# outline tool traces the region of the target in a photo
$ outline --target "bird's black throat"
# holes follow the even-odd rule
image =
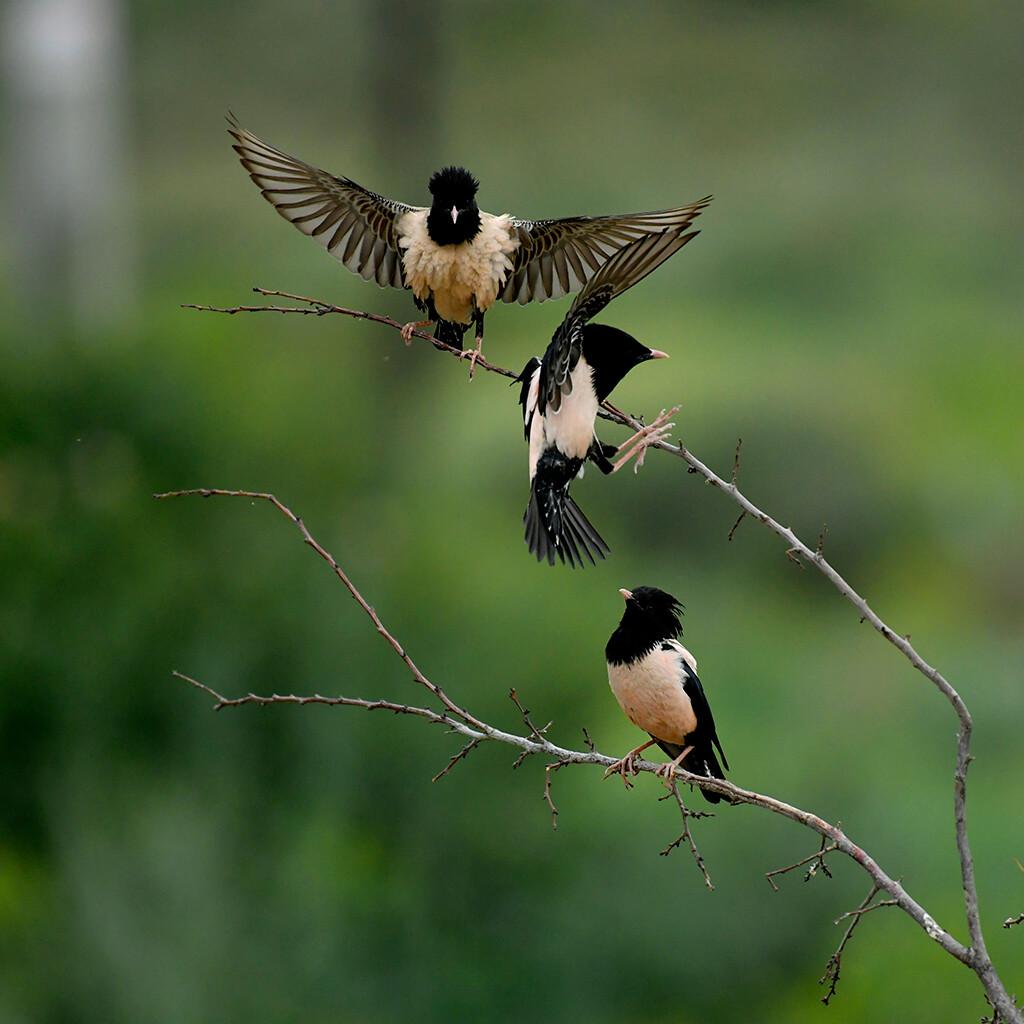
[[[480,213],[475,197],[479,182],[464,168],[451,166],[444,168],[432,175],[428,187],[434,199],[427,217],[427,231],[432,241],[438,246],[457,245],[471,241],[479,232],[481,225]],[[452,214],[453,208],[456,214],[454,221]]]
[[[628,664],[639,660],[664,641],[678,638],[682,632],[680,617],[682,607],[674,597],[656,588],[640,587],[633,590],[631,598],[627,599],[624,613],[619,624],[606,645],[606,659],[609,664]]]

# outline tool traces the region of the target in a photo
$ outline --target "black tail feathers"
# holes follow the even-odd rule
[[[725,780],[726,776],[710,742],[705,738],[704,741],[696,743],[693,750],[689,753],[682,764],[683,769],[694,774]],[[656,740],[659,747],[673,759],[679,756],[683,751],[683,746]],[[711,804],[716,804],[727,798],[711,790],[700,788],[701,795]]]
[[[556,558],[572,567],[585,567],[584,556],[593,564],[610,550],[607,545],[568,493],[567,485],[550,485],[539,475],[534,480],[528,505],[524,517],[526,542],[530,551],[539,560],[554,566]]]
[[[710,744],[705,749],[697,748],[686,758],[684,767],[693,773],[724,780],[726,778],[723,770]],[[717,804],[723,799],[722,795],[708,789],[701,788],[700,793],[710,804]]]
[[[434,331],[434,338],[439,341],[461,351],[463,347],[463,335],[469,326],[440,319],[436,323]]]

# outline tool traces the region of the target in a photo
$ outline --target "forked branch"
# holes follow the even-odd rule
[[[905,891],[900,883],[888,877],[864,851],[849,840],[841,830],[810,813],[719,780],[700,779],[701,786],[782,815],[815,830],[826,841],[859,864],[871,876],[877,888],[914,919],[931,938],[977,974],[992,1005],[1002,1021],[1024,1023],[991,962],[984,941],[966,819],[966,778],[970,760],[972,719],[959,693],[938,670],[923,659],[906,636],[890,628],[824,556],[824,529],[812,549],[792,531],[749,500],[738,488],[740,445],[736,448],[730,481],[722,478],[683,445],[660,440],[650,446],[683,460],[689,468],[740,506],[740,516],[729,535],[730,541],[743,517],[755,519],[785,542],[785,555],[793,562],[813,565],[857,611],[861,622],[868,622],[920,672],[950,704],[958,723],[954,781],[954,814],[956,839],[970,946],[964,946],[930,917]],[[410,671],[415,682],[425,687],[442,706],[442,712],[432,712],[452,721],[454,730],[472,739],[499,741],[520,747],[521,757],[540,752],[555,757],[559,768],[566,764],[589,763],[608,765],[613,760],[592,750],[577,752],[557,747],[539,730],[527,738],[493,728],[453,702],[442,689],[426,679],[330,556],[307,532],[301,520],[268,493],[207,490],[163,494],[241,495],[270,502],[298,526],[306,542],[324,558]],[[185,308],[229,314],[267,312],[308,316],[340,315],[369,320],[400,331],[402,325],[395,320],[292,293],[256,288],[261,296],[286,299],[299,305],[277,305],[221,307],[190,305]],[[607,402],[600,415],[636,431],[644,424]],[[412,335],[459,359],[460,351],[417,330]],[[476,365],[488,372],[515,379],[516,373],[480,358]],[[275,698],[257,698],[252,694],[237,703],[275,702]],[[676,778],[692,784],[697,778],[680,769]],[[361,707],[378,702],[354,702],[346,698],[335,703]],[[653,771],[651,762],[637,762],[641,771]],[[824,866],[823,854],[808,859]],[[302,698],[281,698],[281,702],[301,702]],[[232,702],[224,701],[218,706],[232,706]]]

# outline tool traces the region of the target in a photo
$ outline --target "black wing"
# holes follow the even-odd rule
[[[697,721],[697,727],[691,735],[696,745],[702,740],[709,743],[713,743],[722,759],[723,765],[728,771],[729,765],[717,735],[716,727],[711,709],[701,682],[697,674],[687,661],[680,655],[683,674],[682,684],[685,692],[689,698]],[[664,642],[661,649],[678,650],[678,646],[672,642]]]
[[[572,393],[571,374],[579,360],[582,349],[583,327],[615,298],[639,282],[699,233],[695,231],[684,234],[677,230],[670,230],[655,234],[646,235],[622,248],[604,264],[575,300],[557,329],[543,357],[538,405],[543,415],[548,406],[557,413],[563,397]]]
[[[541,365],[541,360],[534,356],[528,361],[520,375],[513,381],[511,386],[517,383],[521,385],[520,389],[519,402],[522,408],[525,438],[529,443],[532,420],[536,407],[529,404],[529,397],[534,373]]]
[[[599,217],[576,217],[536,221],[513,219],[513,226],[519,241],[512,268],[501,295],[501,301],[525,303],[560,297],[585,287],[617,252],[640,239],[668,231],[683,233],[713,198],[709,196],[683,207],[651,212]]]
[[[271,146],[240,127],[233,115],[228,118],[230,135],[235,139],[234,148],[253,181],[279,214],[305,234],[314,238],[332,255],[353,272],[382,286],[405,288],[401,251],[398,244],[397,217],[417,209],[381,196],[348,179],[314,167]]]

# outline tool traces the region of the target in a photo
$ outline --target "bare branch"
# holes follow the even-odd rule
[[[459,761],[465,759],[472,750],[482,742],[482,738],[473,738],[455,754],[450,758],[446,766],[438,773],[430,780],[435,783],[448,774]]]
[[[834,923],[838,924],[843,920],[865,914],[883,907],[896,906],[897,902],[891,899],[877,901],[867,906],[862,906],[846,912],[836,919]]]
[[[731,543],[738,528],[747,515],[747,511],[742,511],[728,532],[727,540]]]
[[[458,724],[449,717],[429,709],[383,700],[369,700],[339,696],[329,697],[317,694],[307,696],[273,694],[266,697],[250,693],[238,698],[227,698],[203,683],[175,669],[171,675],[205,692],[216,699],[214,711],[249,704],[259,705],[282,704],[307,705],[312,704],[353,707],[369,710],[385,710],[398,714],[411,715],[423,718],[435,724],[441,724],[451,727]]]
[[[835,952],[830,956],[823,975],[819,980],[819,985],[829,984],[829,990],[821,1001],[827,1006],[835,994],[840,977],[842,956],[845,948],[858,924],[861,918],[860,913],[870,907],[871,903],[878,891],[878,887],[874,886],[855,912],[850,913],[855,914],[845,932]]]
[[[425,677],[398,641],[387,631],[376,612],[365,600],[332,556],[311,536],[300,518],[272,495],[262,492],[198,489],[157,495],[162,498],[186,495],[238,497],[263,500],[271,504],[300,529],[306,541],[324,560],[371,620],[390,647],[410,670],[415,681],[440,700],[449,715],[418,708],[408,713],[426,712],[421,717],[433,716],[452,730],[472,739],[477,738],[514,745],[527,754],[542,753],[556,759],[555,769],[570,764],[593,764],[606,768],[618,762],[616,758],[596,752],[575,751],[558,746],[537,730],[528,737],[506,732],[481,721],[450,698],[442,688]],[[843,853],[869,874],[878,890],[886,892],[937,943],[951,955],[969,966],[973,966],[972,953],[942,927],[909,895],[900,882],[893,879],[858,845],[839,828],[816,815],[769,796],[743,789],[728,781],[694,774],[677,767],[674,778],[682,782],[718,792],[735,803],[747,803],[787,818],[814,831],[832,842]],[[224,700],[223,706],[251,703],[302,703],[304,698],[250,695],[233,702]],[[655,772],[664,766],[638,759],[634,764],[638,771]],[[343,703],[350,698],[323,698],[309,703]],[[204,685],[193,683],[211,694],[221,698]],[[352,700],[353,706],[362,707],[369,703]]]
[[[765,875],[766,879],[774,891],[781,891],[773,878],[794,870],[807,864],[811,865],[804,877],[805,882],[810,881],[819,869],[828,877],[832,877],[826,863],[825,858],[828,854],[836,851],[840,848],[834,843],[826,845],[826,840],[823,835],[818,851],[789,865],[769,871]]]
[[[1018,925],[1024,922],[1024,911],[1015,917],[1009,918],[1003,921],[1002,928],[1009,929]]]
[[[228,307],[194,304],[182,304],[180,308],[229,315],[243,313],[272,313],[319,317],[329,315],[339,315],[373,322],[401,331],[404,325],[393,318],[340,306],[310,297],[282,291],[254,287],[253,291],[262,296],[283,298],[307,304],[306,306],[246,305]],[[436,339],[426,332],[417,329],[412,331],[412,337],[429,343],[439,350],[447,352],[461,360],[463,356],[462,350]],[[489,362],[481,355],[475,365],[484,370],[514,379],[519,375]]]
[[[660,856],[667,856],[684,842],[686,842],[696,865],[703,877],[706,886],[709,891],[714,891],[714,886],[704,860],[698,849],[689,824],[691,818],[703,818],[715,816],[710,812],[692,810],[686,806],[679,791],[678,782],[673,778],[671,792],[661,799],[674,798],[682,817],[683,830],[679,837],[672,842],[660,852]]]
[[[544,743],[546,733],[553,723],[550,722],[542,728],[538,729],[531,720],[529,710],[523,706],[518,697],[517,692],[514,687],[509,690],[508,696],[519,711],[524,722],[527,726],[534,738]]]
[[[739,506],[742,513],[730,532],[730,540],[745,515],[755,519],[785,542],[787,558],[802,568],[810,562],[857,611],[861,622],[867,622],[898,650],[947,700],[958,719],[957,747],[954,780],[954,815],[964,903],[971,947],[964,947],[943,930],[892,879],[879,883],[881,869],[871,861],[871,868],[859,861],[852,843],[836,828],[811,815],[820,826],[800,819],[807,813],[753,793],[742,799],[743,790],[732,791],[727,784],[700,779],[701,785],[787,816],[838,842],[838,851],[854,858],[934,940],[977,973],[996,1012],[1009,1022],[1023,1020],[992,965],[986,948],[980,920],[975,876],[966,823],[966,776],[970,761],[972,719],[958,691],[914,649],[909,637],[890,628],[824,556],[824,529],[813,551],[792,531],[751,502],[737,487],[740,447],[738,442],[731,481],[726,482],[684,446],[660,439],[650,446],[685,461],[689,473],[701,475],[707,484],[722,491]],[[263,296],[284,298],[304,304],[300,307],[218,307],[192,306],[186,307],[221,313],[268,312],[319,315],[338,314],[379,323],[399,331],[403,325],[390,318],[342,307],[304,296],[266,289],[254,289]],[[407,657],[341,572],[331,557],[305,534],[305,527],[269,494],[207,490],[175,493],[232,494],[268,500],[293,519],[304,533],[304,539],[325,558],[403,660]],[[435,694],[446,708],[461,721],[460,731],[471,736],[475,729],[490,738],[508,742],[508,735],[473,719],[438,690]],[[642,427],[640,420],[606,402],[599,415],[636,431]],[[477,367],[513,380],[518,374],[479,358]],[[418,331],[413,335],[461,359],[462,352]],[[534,736],[526,753],[560,751],[546,740],[542,744]],[[405,661],[417,683],[432,688],[412,662]],[[574,753],[571,763],[599,755]],[[689,782],[696,780],[680,769],[676,777]],[[837,840],[832,830],[846,842]]]
[[[553,830],[557,830],[557,819],[559,811],[554,803],[551,795],[552,783],[552,773],[573,762],[569,760],[562,759],[556,762],[550,763],[545,767],[545,779],[543,793],[543,797],[549,807],[551,814],[551,824]]]

